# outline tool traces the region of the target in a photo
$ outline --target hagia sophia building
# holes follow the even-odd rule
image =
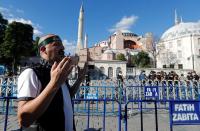
[[[133,68],[129,67],[131,61],[130,56],[136,54],[141,51],[144,51],[148,53],[150,57],[152,62],[154,61],[154,58],[152,54],[153,48],[153,34],[151,33],[146,33],[144,37],[131,32],[124,32],[119,30],[110,36],[109,36],[107,40],[104,40],[99,42],[93,46],[92,47],[88,47],[88,39],[86,34],[83,40],[84,15],[84,13],[83,4],[80,9],[79,17],[78,30],[78,37],[76,49],[76,54],[79,55],[80,62],[84,63],[85,61],[89,61],[88,63],[88,67],[90,71],[90,76],[92,76],[92,79],[114,78],[119,74],[117,73],[122,72],[122,75],[125,76],[127,75],[127,72],[131,73]],[[124,54],[125,58],[126,56],[127,61],[116,60],[116,56],[119,54]]]
[[[107,39],[96,43],[92,47],[88,47],[88,37],[86,34],[84,37],[84,10],[82,4],[79,13],[78,32],[78,36],[76,50],[76,54],[79,55],[79,64],[82,64],[88,61],[89,76],[93,79],[97,79],[114,78],[121,72],[124,77],[138,75],[139,72],[136,72],[136,68],[131,65],[131,61],[130,57],[142,51],[147,52],[151,60],[151,67],[154,68],[145,69],[146,71],[151,70],[159,71],[163,70],[167,72],[173,70],[180,73],[186,73],[192,71],[196,71],[196,73],[200,75],[200,67],[199,69],[200,61],[200,21],[196,22],[183,22],[182,18],[177,15],[176,10],[175,13],[174,24],[162,34],[158,41],[155,41],[152,33],[148,32],[144,35],[140,35],[130,32],[119,30],[107,37]],[[117,60],[116,57],[119,54],[124,54],[126,61]],[[37,62],[37,60],[31,58],[25,62],[33,61]]]

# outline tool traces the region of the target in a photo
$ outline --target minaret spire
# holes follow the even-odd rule
[[[175,25],[179,24],[180,23],[177,13],[176,8],[175,10]]]
[[[84,48],[87,48],[88,44],[88,35],[86,33],[84,41]]]
[[[84,15],[83,2],[80,8],[79,16],[78,23],[78,37],[76,50],[76,54],[79,54],[80,49],[83,49],[83,27],[84,19]]]

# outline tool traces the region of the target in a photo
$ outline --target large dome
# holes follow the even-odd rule
[[[119,30],[113,33],[113,35],[123,34],[121,35],[125,36],[139,36],[137,34],[130,32],[132,31],[124,30]]]
[[[191,22],[184,23],[182,22],[178,24],[173,26],[173,27],[170,28],[162,35],[161,40],[165,40],[172,39],[184,36],[187,36],[192,34],[193,35],[200,35],[200,22],[195,22],[197,23]]]

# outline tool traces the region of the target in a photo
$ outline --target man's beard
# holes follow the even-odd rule
[[[64,54],[66,53],[62,50],[60,50],[57,54],[57,55],[53,62],[56,62],[54,61],[59,62],[66,56]]]
[[[58,53],[58,55],[62,58],[66,57],[65,56],[64,54],[66,53],[62,50],[61,49]]]

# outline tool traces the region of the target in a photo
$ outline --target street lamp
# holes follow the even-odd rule
[[[194,57],[193,47],[192,43],[193,45],[192,39],[193,35],[192,37],[192,33],[190,36],[191,44],[191,51],[192,63],[192,68],[194,72]]]

